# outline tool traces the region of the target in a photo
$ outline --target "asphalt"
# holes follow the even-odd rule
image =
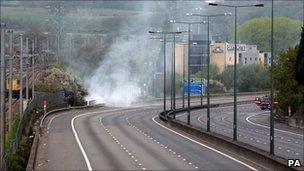
[[[263,111],[258,108],[255,104],[246,104],[244,105],[238,105],[237,116],[237,124],[238,140],[267,151],[269,151],[270,146],[269,137],[269,133],[270,131],[268,125],[261,124],[256,122],[256,117],[267,115],[269,115],[269,111]],[[277,126],[275,123],[275,134],[274,138],[275,148],[275,155],[277,155],[287,159],[299,159],[303,162],[304,147],[303,130],[299,129],[294,129],[286,127],[282,127],[278,124]],[[227,136],[232,138],[233,134],[232,127],[233,129],[233,106],[228,106],[226,107],[212,108],[210,113],[211,131],[220,134]],[[206,108],[201,110],[193,111],[191,113],[191,124],[200,127],[205,131],[207,126],[206,123],[207,119],[206,112]],[[187,117],[187,113],[183,113],[177,117],[177,119],[186,122]]]
[[[45,125],[49,125],[48,126],[41,138],[42,140],[39,145],[38,154],[36,165],[37,170],[87,170],[91,168],[94,170],[251,170],[260,167],[235,156],[225,155],[213,149],[176,134],[176,133],[164,128],[154,119],[160,111],[159,107],[148,107],[142,106],[134,108],[105,108],[93,110],[76,110],[57,114],[47,118]]]

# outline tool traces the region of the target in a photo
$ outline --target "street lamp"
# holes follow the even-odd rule
[[[195,22],[187,22],[172,20],[170,20],[171,23],[186,24],[188,27],[188,98],[187,96],[188,100],[188,108],[187,112],[188,110],[187,120],[187,124],[190,125],[190,28],[191,24],[201,24],[206,23],[205,21]],[[183,89],[183,102],[184,100],[184,87]],[[183,80],[184,82],[184,77]]]
[[[229,5],[213,3],[209,3],[210,6],[217,6],[230,7],[234,8],[235,12],[235,28],[234,26],[235,35],[234,44],[235,42],[234,51],[234,108],[233,125],[233,140],[236,141],[237,139],[237,90],[236,77],[237,65],[236,67],[237,61],[237,40],[236,36],[237,34],[236,30],[237,24],[237,8],[248,7],[262,7],[265,5],[263,4],[245,5]]]
[[[0,81],[1,79],[0,84],[0,135],[1,140],[0,143],[0,169],[4,168],[4,158],[3,160],[5,153],[5,139],[6,125],[5,106],[5,74],[6,76],[5,69],[5,51],[4,47],[5,39],[5,34],[6,24],[4,23],[0,23],[0,30],[1,34],[0,39],[0,43],[1,49],[0,54],[1,58],[0,63],[1,68],[0,69],[0,76],[1,74]]]
[[[273,72],[273,66],[274,62],[273,60],[274,56],[274,52],[273,39],[274,39],[273,26],[274,22],[273,17],[274,17],[273,4],[274,3],[273,0],[272,0],[271,5],[271,74],[270,72],[271,86],[270,99],[271,103],[270,118],[270,155],[274,155],[274,112],[273,110],[274,106],[273,102],[274,102],[274,89]]]
[[[171,110],[172,110],[174,114],[173,117],[175,118],[176,101],[176,97],[175,84],[175,50],[176,38],[180,36],[176,36],[174,32],[173,35],[173,37],[166,38],[166,41],[169,42],[168,39],[169,39],[171,43],[172,41],[172,60],[171,65],[172,63],[171,68],[172,66],[171,71],[172,71],[171,76],[171,97],[170,95],[171,99]],[[154,37],[150,39],[158,39],[162,42],[163,41],[161,37]],[[183,30],[182,32],[184,32]]]
[[[163,99],[164,97],[163,105],[164,103],[163,109],[164,115],[167,119],[166,110],[166,35],[169,34],[173,34],[175,36],[176,34],[180,34],[183,32],[177,31],[149,31],[150,34],[162,34],[163,36],[163,46],[164,50],[163,48],[164,58],[164,64],[163,69],[164,75],[163,79],[164,78],[163,86],[164,84],[163,93]]]
[[[207,19],[207,51],[208,55],[207,60],[207,132],[210,132],[210,88],[209,90],[210,84],[210,44],[209,35],[210,31],[209,26],[210,22],[210,18],[213,17],[227,16],[231,16],[232,15],[231,13],[215,14],[211,15],[207,15],[197,14],[188,13],[185,15],[191,16],[195,16],[206,17]]]

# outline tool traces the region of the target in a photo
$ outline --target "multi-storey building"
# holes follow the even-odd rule
[[[267,52],[259,52],[257,45],[256,45],[237,44],[237,56],[236,63],[241,65],[258,64],[269,65],[270,63],[271,53]],[[211,51],[210,50],[211,60],[211,64],[213,64],[217,65],[221,73],[223,71],[225,67],[232,65],[234,65],[234,44],[230,44],[226,42],[222,43],[214,43],[210,45]]]
[[[200,71],[205,67],[206,67],[207,55],[207,35],[195,34],[191,36],[190,45],[190,74],[194,74]],[[186,42],[181,42],[176,44],[175,54],[176,56],[176,72],[182,75],[183,71],[183,70],[188,71],[188,43]]]

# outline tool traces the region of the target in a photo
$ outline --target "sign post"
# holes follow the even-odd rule
[[[47,105],[47,101],[45,99],[44,101],[43,107],[44,109],[44,116],[46,113]]]

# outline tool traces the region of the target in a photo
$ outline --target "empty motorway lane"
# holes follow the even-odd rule
[[[239,159],[232,155],[223,153],[197,141],[188,138],[158,123],[156,115],[161,111],[156,107],[116,108],[108,108],[104,108],[87,110],[75,110],[58,114],[48,117],[45,123],[47,127],[42,137],[42,140],[39,145],[38,154],[36,165],[36,170],[257,170],[262,168],[244,159]]]
[[[269,127],[254,122],[252,118],[259,115],[269,115],[269,111],[263,111],[258,108],[255,104],[245,104],[243,105],[238,105],[238,119],[237,117],[238,125],[238,140],[267,151],[269,151]],[[275,128],[275,154],[282,157],[288,159],[290,158],[303,160],[304,146],[303,134],[303,130],[280,130],[283,128]],[[210,118],[211,124],[211,132],[215,132],[232,138],[233,132],[233,106],[227,106],[225,107],[211,108]],[[207,121],[206,113],[206,109],[201,110],[192,111],[191,116],[191,124],[200,127],[206,131],[206,119]],[[183,113],[176,118],[185,122],[187,114]],[[279,125],[275,125],[275,127]]]

